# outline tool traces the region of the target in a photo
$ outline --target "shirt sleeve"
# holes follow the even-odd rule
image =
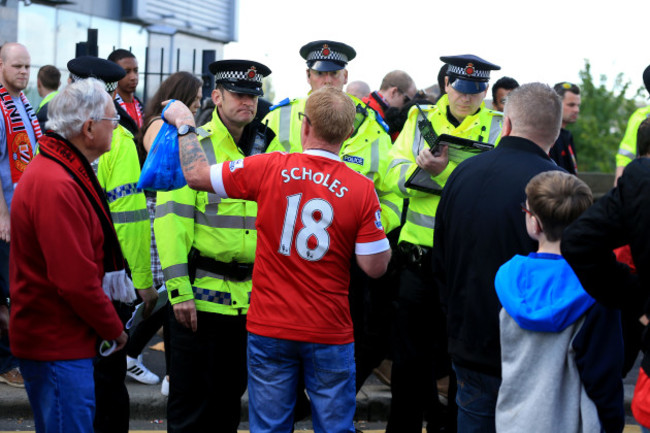
[[[355,254],[360,255],[370,255],[380,253],[389,249],[390,246],[385,234],[381,219],[381,210],[378,198],[374,189],[369,188],[369,192],[367,193],[365,202],[362,208],[361,221],[361,225],[358,231],[355,246]]]
[[[263,178],[268,175],[267,169],[268,163],[272,154],[261,154],[233,161],[229,161],[211,166],[211,180],[214,191],[223,198],[232,198],[256,201],[259,193]]]

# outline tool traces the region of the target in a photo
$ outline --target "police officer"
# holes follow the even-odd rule
[[[359,99],[350,95],[357,106],[357,113],[353,135],[343,143],[340,153],[341,158],[349,167],[374,181],[382,208],[382,223],[388,233],[400,225],[402,206],[402,200],[382,189],[381,185],[388,163],[387,154],[391,144],[390,138],[387,134],[387,126],[380,124],[380,119],[373,110],[367,108]],[[307,62],[307,80],[313,92],[324,86],[332,86],[342,90],[348,80],[347,63],[356,57],[356,51],[350,46],[340,42],[321,40],[305,44],[300,50],[300,54]],[[264,120],[277,136],[268,148],[272,150],[281,150],[289,152],[301,152],[300,134],[301,122],[298,114],[303,111],[307,97],[292,100],[286,99],[274,106]]]
[[[170,338],[171,352],[168,415],[169,432],[185,432],[198,433],[212,431],[235,433],[240,420],[240,399],[247,386],[246,355],[246,314],[248,310],[252,286],[251,280],[257,237],[255,226],[257,207],[255,202],[232,199],[220,199],[217,195],[193,190],[187,186],[174,191],[158,193],[154,227],[164,278],[173,312],[170,316]],[[270,69],[261,63],[245,60],[220,60],[208,66],[217,81],[211,96],[215,106],[210,122],[198,128],[179,128],[178,135],[196,134],[211,164],[237,160],[249,155],[265,151],[265,147],[257,148],[258,124],[253,122],[257,108],[258,97],[263,96],[262,79],[271,73]]]
[[[440,422],[439,409],[435,379],[444,377],[451,372],[447,355],[444,321],[430,268],[435,215],[440,196],[433,193],[407,188],[406,183],[418,166],[430,175],[431,184],[441,190],[449,175],[458,164],[445,147],[439,155],[434,155],[421,135],[422,115],[418,107],[412,107],[401,133],[390,151],[391,160],[384,185],[400,196],[409,200],[405,221],[400,233],[397,251],[404,268],[400,274],[399,290],[396,302],[396,317],[394,325],[393,364],[391,375],[391,410],[387,426],[387,433],[421,432],[423,412],[427,414],[430,422]],[[435,135],[445,134],[494,144],[499,140],[503,114],[486,108],[483,102],[487,92],[490,72],[501,68],[474,55],[440,57],[448,67],[444,80],[446,93],[433,105],[422,106],[422,111],[432,126]],[[448,396],[451,411],[447,421],[453,425],[453,379],[452,388]],[[437,377],[432,376],[435,368]]]
[[[618,152],[616,156],[616,167],[615,184],[626,166],[637,157],[637,133],[639,126],[645,119],[650,117],[650,105],[637,109],[631,116],[628,122],[625,134],[619,146]],[[643,79],[646,89],[650,94],[650,65],[643,71]]]
[[[91,164],[96,172],[98,180],[106,195],[113,222],[122,251],[130,270],[132,280],[139,296],[146,304],[148,311],[155,306],[158,295],[153,286],[150,252],[151,235],[144,193],[136,187],[140,174],[140,167],[137,153],[132,134],[122,124],[118,124],[112,135],[111,149]],[[128,432],[129,407],[128,392],[124,384],[126,372],[124,349],[108,357],[100,357],[95,364],[95,377],[97,406],[95,418],[95,432]],[[124,69],[111,61],[91,56],[82,56],[69,61],[67,65],[72,81],[92,77],[104,80],[108,92],[113,96],[119,80],[125,75]],[[131,308],[122,302],[113,302],[124,323],[130,316]]]
[[[350,168],[373,180],[381,204],[381,220],[387,234],[396,240],[401,222],[403,200],[394,193],[383,188],[383,181],[389,161],[388,153],[392,144],[388,132],[388,127],[374,111],[356,97],[349,95],[357,107],[353,135],[342,144],[339,156]],[[386,315],[390,308],[386,299],[387,284],[383,281],[371,281],[354,265],[351,270],[350,297],[351,312],[355,330],[356,383],[358,391],[374,368],[385,358],[388,346],[387,335],[390,329],[385,329],[388,322]],[[308,83],[312,92],[326,86],[332,86],[342,90],[348,81],[347,63],[356,57],[356,51],[350,45],[336,41],[320,40],[307,43],[299,51],[307,66],[306,73]],[[292,100],[286,99],[274,106],[264,120],[276,134],[276,139],[270,144],[270,149],[297,152],[302,150],[300,139],[301,120],[298,113],[303,113],[307,97]],[[369,291],[369,282],[373,286]]]

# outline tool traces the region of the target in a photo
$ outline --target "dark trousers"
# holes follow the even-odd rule
[[[360,390],[367,378],[378,365],[389,356],[390,343],[391,301],[392,296],[390,292],[394,279],[390,274],[377,279],[370,279],[355,263],[351,268],[350,273],[351,277],[349,289],[349,299],[351,316],[353,324],[355,348],[356,382],[356,392]]]
[[[400,290],[395,302],[395,315],[393,325],[392,346],[393,364],[391,374],[391,407],[386,433],[401,433],[422,432],[423,418],[427,419],[427,432],[438,432],[447,422],[438,399],[436,378],[445,376],[437,371],[447,372],[449,365],[444,327],[444,317],[440,308],[437,291],[429,274],[404,267],[400,276]],[[452,405],[454,396],[450,394],[449,399]]]
[[[170,390],[167,409],[168,432],[173,433],[236,433],[240,420],[240,400],[246,389],[247,377],[246,344],[247,344],[246,315],[228,316],[213,313],[197,312],[198,330],[194,333],[177,322],[170,307],[170,336],[171,356],[169,368],[170,378]]]
[[[169,359],[170,355],[168,333],[167,331],[169,314],[167,309],[172,307],[168,304],[161,308],[149,317],[138,324],[136,328],[131,330],[126,348],[127,355],[133,358],[137,358],[142,352],[147,344],[160,328],[163,327],[164,335],[166,370],[168,374]]]
[[[130,411],[128,391],[125,384],[126,370],[126,352],[124,348],[107,357],[97,356],[94,363],[94,372],[96,407],[94,426],[95,433],[128,433]],[[125,304],[118,302],[112,302],[120,318],[124,324],[131,316],[132,308]]]

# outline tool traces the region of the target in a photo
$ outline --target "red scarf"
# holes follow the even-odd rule
[[[142,105],[138,99],[134,95],[133,100],[133,104],[135,108],[136,113],[136,117],[132,118],[140,129],[143,125],[143,109]],[[123,100],[120,95],[116,91],[115,101],[123,108],[125,112],[132,116],[132,112],[127,109],[127,104]]]
[[[73,144],[57,134],[50,131],[39,140],[39,150],[42,155],[58,163],[66,169],[81,188],[92,205],[101,223],[104,236],[104,273],[125,269],[125,263],[106,199],[105,195],[89,162]]]
[[[18,109],[12,97],[4,86],[0,83],[0,106],[5,123],[5,128],[6,140],[10,163],[12,181],[15,185],[19,180],[27,165],[31,160],[33,156],[33,148],[36,143],[31,144],[25,125]],[[27,115],[31,121],[31,125],[37,141],[42,135],[41,129],[35,114],[29,102],[21,90],[20,98],[25,108]]]

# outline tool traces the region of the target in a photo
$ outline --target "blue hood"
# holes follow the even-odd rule
[[[495,278],[495,286],[497,295],[503,307],[521,328],[532,331],[549,332],[560,332],[579,318],[594,304],[595,300],[585,292],[575,274],[567,262],[560,255],[544,253],[532,253],[527,257],[517,255],[500,267]]]

